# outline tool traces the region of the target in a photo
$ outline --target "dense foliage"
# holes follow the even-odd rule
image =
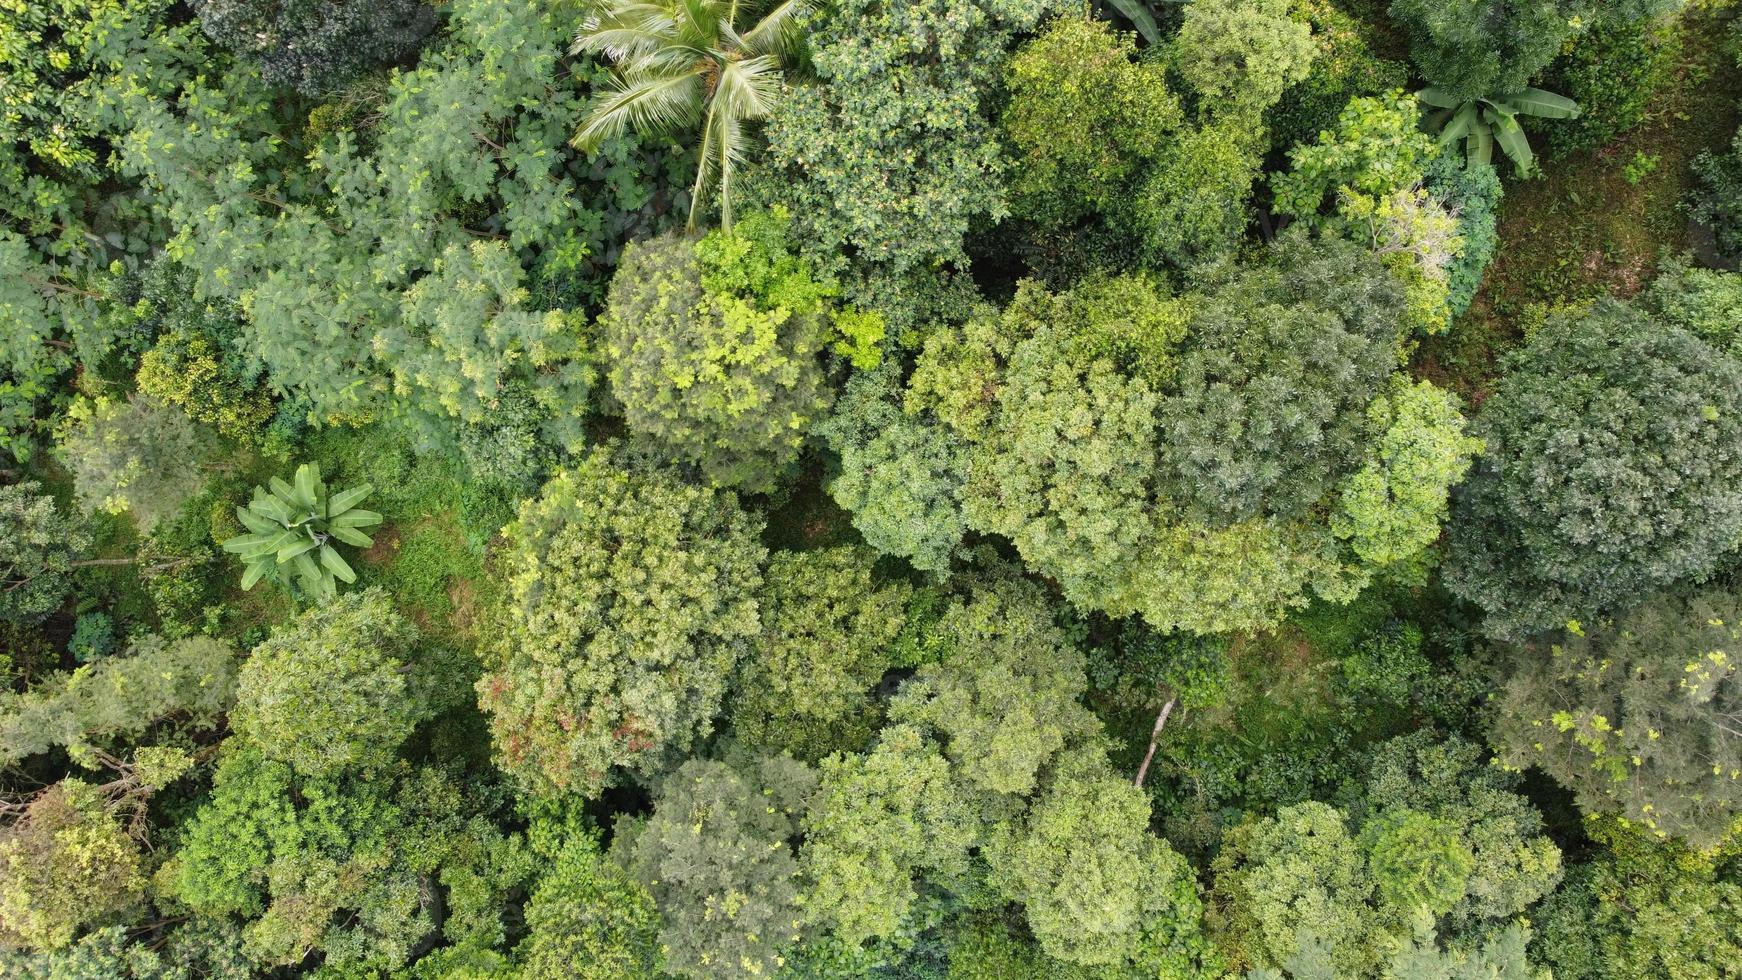
[[[50,980],[731,980],[1726,980],[1742,962],[1742,679],[1742,156],[1734,137],[1742,66],[1732,0],[0,0],[0,976]]]

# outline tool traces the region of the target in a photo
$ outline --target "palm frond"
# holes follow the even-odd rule
[[[655,132],[667,132],[693,124],[703,96],[701,76],[696,70],[681,74],[626,73],[615,80],[616,90],[603,94],[594,102],[585,125],[572,137],[571,144],[585,151],[594,150],[605,140],[619,135],[629,128]]]
[[[781,92],[780,66],[772,56],[762,56],[739,61],[727,61],[720,71],[713,98],[714,103],[724,105],[725,117],[737,121],[764,118],[770,113]]]
[[[782,56],[794,50],[798,45],[801,36],[800,29],[804,18],[817,9],[816,0],[782,0],[766,13],[760,20],[741,35],[743,49],[755,55]]]

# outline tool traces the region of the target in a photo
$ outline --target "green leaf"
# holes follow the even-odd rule
[[[1108,4],[1133,24],[1138,34],[1150,45],[1157,45],[1161,43],[1161,33],[1155,19],[1143,0],[1107,0]]]
[[[1564,96],[1536,88],[1527,88],[1523,92],[1505,96],[1500,100],[1510,106],[1516,113],[1548,119],[1567,119],[1579,117],[1580,109],[1576,102]]]
[[[1453,97],[1441,88],[1430,86],[1419,90],[1416,94],[1417,99],[1428,105],[1438,108],[1447,109],[1455,108],[1465,101]]]
[[[258,534],[271,534],[281,530],[282,526],[266,517],[242,507],[235,507],[237,520],[249,530]]]
[[[300,539],[307,539],[304,535],[292,530],[281,530],[276,534],[264,537],[241,552],[243,560],[251,560],[261,557],[275,554],[281,549]]]
[[[1513,161],[1520,175],[1529,174],[1534,162],[1533,154],[1527,138],[1515,118],[1510,115],[1503,115],[1494,125],[1494,137],[1507,157]]]
[[[370,547],[373,543],[373,539],[368,535],[353,528],[340,526],[332,526],[329,530],[332,536],[341,542],[363,548]]]
[[[252,533],[235,536],[227,539],[221,543],[221,547],[224,551],[234,553],[244,553],[252,550],[254,546],[265,542],[277,535],[271,534]]]
[[[277,564],[283,564],[317,547],[318,542],[304,535],[300,540],[288,543],[277,551]]]
[[[329,530],[341,527],[351,528],[372,526],[379,523],[383,520],[383,516],[376,512],[358,509],[348,511],[333,518],[330,522]]]
[[[287,510],[293,510],[301,506],[296,489],[277,476],[269,478],[269,486],[276,498],[286,506]]]
[[[333,495],[328,502],[327,513],[329,518],[337,517],[349,511],[369,495],[373,490],[372,484],[365,484]]]
[[[1471,163],[1490,163],[1492,158],[1493,141],[1491,127],[1485,122],[1479,122],[1472,127],[1466,142],[1466,160]]]
[[[303,579],[315,591],[322,591],[320,587],[323,577],[321,570],[313,558],[306,551],[295,556],[293,563],[294,568]]]
[[[319,482],[319,470],[315,464],[302,464],[297,468],[294,478],[297,503],[305,509],[314,510],[318,503],[317,487]]]
[[[270,565],[265,562],[251,562],[246,565],[243,577],[241,581],[241,589],[246,592],[250,590],[264,575]]]
[[[1447,146],[1456,141],[1467,137],[1475,125],[1479,122],[1477,105],[1473,102],[1464,104],[1453,114],[1441,132],[1439,142],[1442,147]]]
[[[356,579],[355,573],[335,549],[328,545],[322,545],[320,552],[320,563],[335,576],[346,583],[353,583]]]

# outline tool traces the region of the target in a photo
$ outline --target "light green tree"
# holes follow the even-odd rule
[[[602,447],[554,477],[506,530],[506,592],[493,633],[480,652],[486,671],[476,686],[503,766],[531,791],[597,793],[617,766],[645,773],[656,772],[670,754],[685,752],[710,730],[732,674],[761,629],[757,600],[765,551],[756,539],[757,528],[729,493],[686,485],[665,472],[625,467],[608,447]]]

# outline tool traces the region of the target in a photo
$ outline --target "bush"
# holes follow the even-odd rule
[[[1678,260],[1666,260],[1640,302],[1661,319],[1686,330],[1717,349],[1735,356],[1742,355],[1742,274],[1694,267]]]
[[[307,95],[325,95],[364,72],[402,59],[415,52],[436,22],[435,10],[422,0],[194,0],[193,6],[206,32],[214,41],[258,63],[267,82],[292,87]]]
[[[1689,215],[1712,230],[1721,253],[1731,257],[1742,256],[1742,130],[1739,130],[1731,145],[1730,151],[1725,153],[1702,152],[1691,164],[1697,182],[1686,203]]]
[[[1558,159],[1576,151],[1601,149],[1640,124],[1657,90],[1665,83],[1679,58],[1679,35],[1673,22],[1604,18],[1577,36],[1570,51],[1556,60],[1543,75],[1541,86],[1575,100],[1581,112],[1575,119],[1557,121],[1545,126],[1551,157]]]
[[[1444,152],[1427,167],[1426,185],[1430,192],[1458,217],[1458,233],[1463,240],[1464,250],[1453,261],[1448,271],[1447,308],[1454,319],[1468,309],[1480,288],[1483,277],[1499,246],[1498,217],[1502,186],[1495,168],[1491,164],[1465,163],[1461,154]]]

